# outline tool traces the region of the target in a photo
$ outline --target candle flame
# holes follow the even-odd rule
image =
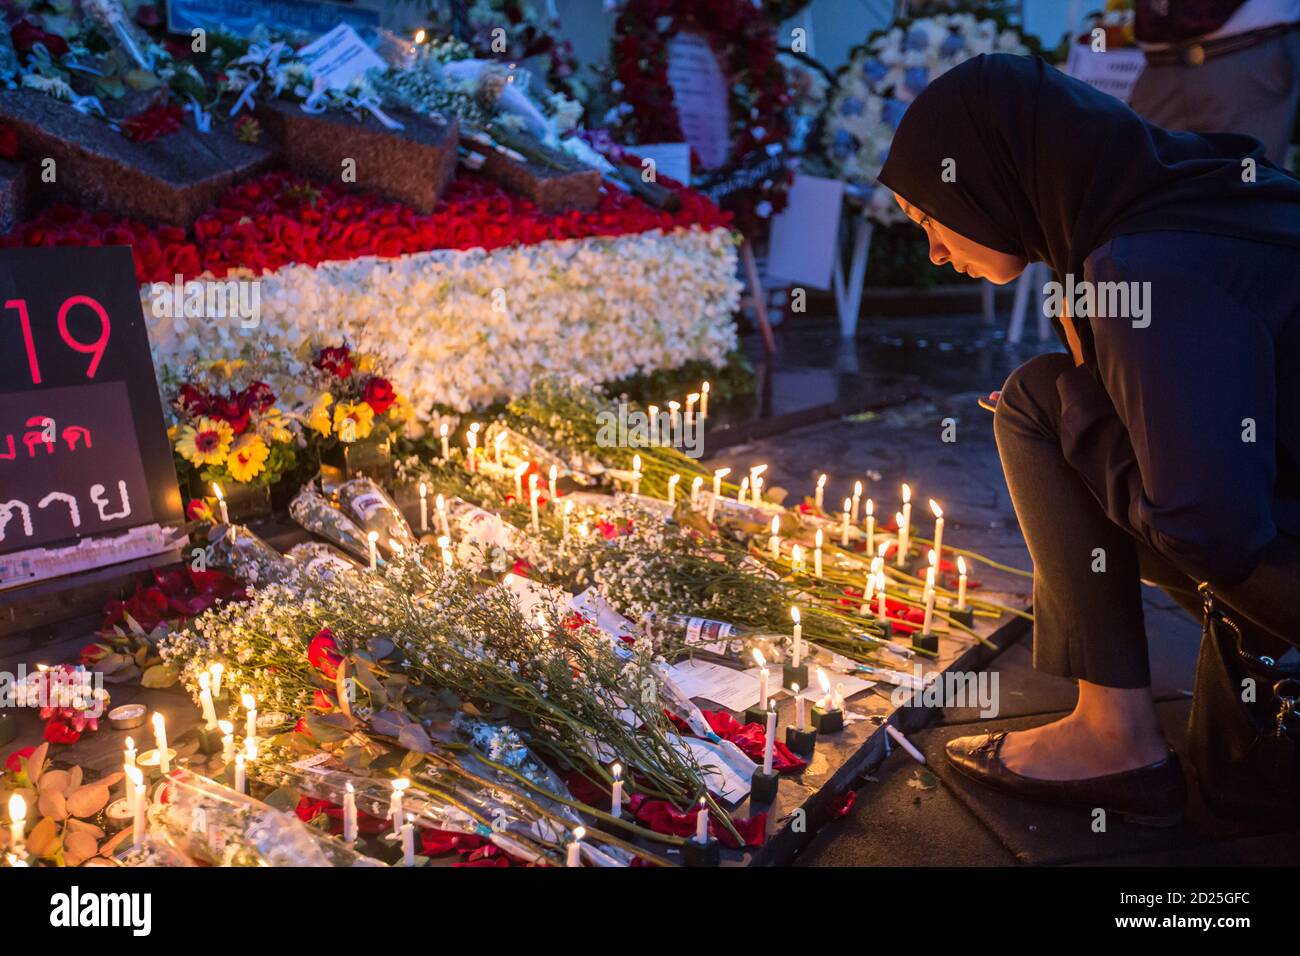
[[[128,735],[125,739],[125,750],[130,750],[134,749],[134,741],[132,737]]]
[[[694,404],[699,401],[700,397],[700,393],[690,393],[687,397],[687,401],[688,405]]]
[[[716,479],[720,479],[730,474],[732,469],[729,467],[724,467],[714,471],[714,476]]]
[[[427,35],[425,30],[421,28],[415,33],[415,43],[420,44],[424,43]]]
[[[516,466],[515,471],[515,476],[521,478],[527,471],[529,466],[529,462],[525,461]]]
[[[855,497],[860,497],[863,489],[862,482],[859,480],[854,482],[854,489],[853,493]]]
[[[843,510],[847,515],[851,510],[852,504],[851,499],[846,497],[843,502]]]
[[[210,690],[210,684],[211,678],[208,672],[204,671],[199,673],[198,680],[201,690]]]
[[[706,380],[702,382],[700,389],[702,394],[708,394],[710,391],[710,382]]]
[[[370,543],[373,544],[378,541],[378,532],[374,531],[370,531],[367,536]]]
[[[558,467],[554,464],[550,466],[549,473],[549,480],[552,482],[556,481],[558,477]]]
[[[934,499],[929,499],[929,507],[935,517],[940,519],[943,515],[943,511]]]
[[[874,499],[868,498],[865,505],[865,514],[868,516],[873,516],[874,512]]]
[[[937,566],[937,554],[935,550],[931,548],[928,555],[928,561],[931,566]]]
[[[219,501],[224,500],[224,495],[220,486],[217,482],[213,482],[212,487],[214,494]]]
[[[229,735],[233,734],[234,727],[232,722],[228,720],[219,720],[218,725],[223,735]],[[128,738],[128,746],[132,745],[131,744],[130,738]]]
[[[436,497],[436,506],[439,511],[445,510],[445,499],[443,494],[439,493]]]
[[[670,486],[675,485],[679,482],[681,478],[681,474],[673,474],[669,479],[668,483]]]
[[[440,427],[440,437],[447,437],[449,430],[447,423],[443,423]]]
[[[481,426],[479,422],[473,422],[469,428],[469,432],[477,437],[477,433]]]
[[[419,494],[422,499],[427,497],[427,484],[422,481],[419,486]]]
[[[905,504],[911,501],[911,490],[909,484],[903,482],[902,487],[902,500]]]
[[[771,527],[773,536],[778,536],[780,529],[780,515],[776,515],[772,517]]]
[[[163,716],[160,712],[154,712],[152,716],[152,723],[157,735],[159,733],[161,728],[165,727],[165,720]]]
[[[639,454],[635,454],[633,460],[633,472],[641,472],[641,457]]]
[[[819,478],[816,485],[820,488],[825,488],[828,478],[827,474],[822,473]]]
[[[674,401],[669,401],[667,404],[671,411],[675,412],[681,407],[679,402]]]
[[[957,563],[958,571],[960,575],[966,575],[967,571],[966,564],[964,557],[958,556]]]
[[[493,443],[498,449],[504,443],[507,437],[506,432],[500,432],[493,438]]]
[[[759,649],[755,648],[752,653],[754,659],[760,668],[765,667],[766,663],[765,657]]]
[[[243,706],[247,710],[251,710],[255,708],[255,699],[252,693],[243,693],[241,698]]]
[[[703,484],[703,478],[697,475],[692,482],[692,490],[694,491],[699,489]]]
[[[815,537],[815,547],[819,550],[822,548],[824,539],[823,529],[817,529]]]
[[[131,781],[132,785],[138,787],[143,785],[143,772],[137,767],[132,765],[124,767],[124,772],[129,780]]]
[[[348,793],[351,794],[355,792],[352,784],[350,781],[345,784],[347,794]]]
[[[572,499],[570,499],[565,502],[564,511],[564,515],[569,515],[573,512],[574,506]]]
[[[801,622],[801,617],[799,609],[797,606],[791,606],[791,616],[794,623],[799,625]]]
[[[797,697],[799,693],[800,688],[797,683],[792,683],[791,688],[792,693]]]
[[[401,792],[410,787],[410,779],[402,777],[400,778],[395,778],[392,782],[392,787],[394,791]]]
[[[25,821],[27,814],[27,809],[25,800],[20,794],[14,793],[10,798],[8,807],[11,820],[16,823],[21,821]]]
[[[615,780],[621,779],[622,769],[621,764],[615,762],[611,768],[612,775]]]
[[[830,694],[830,685],[828,677],[823,668],[819,667],[817,669],[817,678],[824,694]]]
[[[765,463],[751,467],[750,472],[751,477],[756,477],[766,471],[769,466]]]
[[[580,841],[584,838],[586,832],[584,827],[579,826],[574,829],[573,834],[574,840],[575,842]]]

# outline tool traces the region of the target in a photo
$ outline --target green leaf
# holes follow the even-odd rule
[[[161,81],[154,73],[141,69],[133,69],[125,74],[122,78],[127,85],[138,91],[150,91],[160,85]]]
[[[293,812],[302,797],[297,789],[285,786],[274,790],[264,798],[264,802],[276,809],[288,812]]]
[[[164,688],[172,686],[177,683],[179,676],[175,667],[169,664],[158,664],[150,667],[141,674],[141,686],[148,688]]]

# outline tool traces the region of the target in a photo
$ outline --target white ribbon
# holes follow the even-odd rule
[[[195,125],[197,130],[202,133],[210,133],[212,120],[210,112],[203,109],[194,96],[189,94],[190,108],[194,116]]]

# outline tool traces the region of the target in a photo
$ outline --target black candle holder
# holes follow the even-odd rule
[[[755,723],[765,727],[768,713],[766,708],[762,706],[753,706],[746,709],[744,713],[744,721],[746,724]]]
[[[751,803],[764,804],[771,804],[777,795],[779,775],[775,773],[767,774],[760,769],[755,771],[751,779],[751,786],[750,799]]]
[[[801,689],[807,687],[809,677],[807,664],[802,664],[798,667],[794,667],[788,664],[784,664],[783,669],[782,686],[788,689],[797,684]]]
[[[919,632],[915,632],[912,636],[911,646],[916,650],[931,652],[933,653],[938,651],[939,645],[938,635],[933,633],[929,634],[923,634]]]
[[[893,627],[892,622],[888,620],[881,622],[877,620],[875,623],[881,630],[880,638],[884,640],[889,640],[893,635]]]
[[[968,627],[973,627],[974,623],[974,612],[972,608],[968,607],[963,609],[950,608],[947,613],[953,621],[959,622]]]
[[[797,728],[792,725],[787,725],[785,733],[785,742],[788,748],[805,760],[811,757],[815,749],[817,732],[814,727]]]
[[[223,748],[223,735],[218,727],[210,729],[205,726],[199,726],[196,731],[200,750],[206,757],[221,753]]]
[[[693,837],[686,841],[682,848],[685,865],[689,867],[716,867],[720,865],[720,842],[715,838],[711,837],[704,843],[700,843]]]
[[[812,710],[812,721],[817,733],[822,734],[838,733],[844,729],[844,715],[842,709],[823,709],[815,705]]]

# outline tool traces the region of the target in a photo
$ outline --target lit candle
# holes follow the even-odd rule
[[[200,703],[205,722],[206,729],[211,730],[216,727],[217,719],[211,691],[211,678],[209,672],[205,671],[198,675],[200,690]]]
[[[659,443],[659,407],[653,404],[648,406],[648,412],[650,436],[650,444],[656,447]]]
[[[832,701],[832,710],[844,710],[844,693],[845,687],[843,682],[837,682]]]
[[[256,739],[257,735],[257,712],[255,699],[252,693],[243,693],[241,700],[246,711],[245,732],[246,739]]]
[[[935,601],[935,576],[936,572],[935,559],[935,552],[930,550],[930,565],[927,569],[924,596],[925,607],[922,634],[927,635],[931,634],[932,619]]]
[[[722,479],[731,472],[731,467],[726,467],[715,470],[713,474],[713,494],[715,498],[720,497],[721,491]]]
[[[700,397],[699,393],[692,393],[687,395],[685,420],[688,425],[693,425],[695,420],[694,417],[694,408]]]
[[[134,793],[133,802],[133,847],[139,847],[143,842],[146,829],[146,820],[147,800],[146,791],[142,773],[135,767],[136,776],[133,788]]]
[[[776,515],[772,518],[770,543],[772,559],[778,562],[780,555],[780,516]]]
[[[234,762],[234,788],[237,793],[244,794],[246,791],[246,758],[243,752],[240,752],[235,755]]]
[[[708,405],[710,390],[710,382],[706,380],[702,382],[700,389],[700,414],[701,418],[707,418],[708,414]]]
[[[798,607],[791,607],[791,614],[793,625],[792,656],[792,667],[796,669],[800,667],[802,656],[802,635],[801,616]]]
[[[256,761],[258,757],[258,749],[259,739],[255,737],[250,737],[245,739],[245,756],[247,761],[252,762]]]
[[[133,767],[136,766],[137,752],[133,738],[128,735],[125,740],[124,755],[124,765]]]
[[[777,721],[777,713],[770,699],[767,703],[768,707],[763,757],[763,773],[770,776],[772,772]]]
[[[449,460],[449,440],[448,436],[449,430],[448,425],[444,423],[440,427],[441,455],[442,462],[445,463]]]
[[[220,699],[222,695],[221,685],[224,672],[224,665],[219,662],[212,664],[210,668],[212,676],[212,692],[215,699]]]
[[[355,791],[351,782],[347,782],[345,791],[343,807],[343,836],[344,842],[350,844],[355,843],[357,837],[358,823]]]
[[[793,684],[791,688],[792,692],[795,696],[795,705],[796,709],[795,724],[796,729],[802,731],[805,726],[805,702],[800,693],[800,689],[798,684]]]
[[[853,489],[852,500],[852,523],[856,526],[860,510],[860,503],[863,487],[861,481],[855,481]]]
[[[450,536],[450,530],[446,502],[444,497],[440,492],[435,499],[436,509],[438,516],[440,530],[443,536]]]
[[[551,501],[554,502],[557,498],[557,491],[558,469],[554,464],[550,466],[548,477],[548,490]]]
[[[447,571],[452,568],[454,561],[452,552],[450,548],[450,538],[444,535],[437,538],[437,543],[441,550],[444,567]]]
[[[402,850],[403,854],[403,865],[410,868],[415,864],[413,815],[407,815],[406,820],[400,828]]]
[[[421,482],[419,486],[420,506],[420,527],[421,533],[427,533],[429,529],[428,522],[427,483]]]
[[[898,565],[903,567],[910,547],[911,498],[911,489],[907,483],[902,483],[902,490],[903,505],[899,527],[899,544]]]
[[[476,471],[476,453],[478,441],[478,423],[472,423],[466,437],[467,445],[467,462],[468,470],[472,472]]]
[[[717,494],[711,494],[709,500],[706,516],[706,521],[711,524],[713,523],[718,499]]]
[[[703,478],[697,475],[693,480],[691,488],[690,501],[692,511],[699,511],[699,496],[703,483]]]
[[[869,614],[872,596],[874,592],[876,566],[873,560],[872,566],[865,578],[864,586],[863,597],[859,610],[860,614]]]
[[[138,795],[137,787],[141,787],[143,783],[143,772],[134,764],[124,769],[126,796],[128,812],[134,819]]]
[[[743,504],[748,494],[750,480],[748,476],[745,476],[740,484],[737,499],[737,501]]]
[[[699,803],[699,809],[697,815],[695,841],[700,844],[707,844],[708,840],[708,826],[709,820],[706,799],[701,797]]]
[[[675,401],[668,402],[669,414],[669,439],[668,444],[673,445],[676,441],[676,436],[680,435],[680,404]]]
[[[27,810],[26,802],[22,796],[15,792],[10,798],[8,807],[11,823],[11,830],[10,849],[17,855],[22,854],[24,847]]]
[[[843,509],[841,525],[841,547],[847,548],[849,543],[849,536],[851,509],[851,498],[845,498],[843,502]]]
[[[495,437],[493,443],[494,462],[499,466],[503,464],[502,446],[506,438],[506,434],[504,431],[498,433]]]
[[[530,493],[531,526],[534,533],[540,532],[539,517],[539,501],[540,493],[538,489],[533,488]]]
[[[814,573],[817,578],[823,578],[823,552],[822,550],[824,537],[823,530],[819,528],[816,532],[815,537],[814,560]]]
[[[866,502],[866,514],[867,538],[866,553],[870,555],[874,553],[875,549],[874,537],[875,533],[874,503],[873,499],[868,498]]]
[[[152,725],[159,757],[159,770],[161,774],[166,775],[170,772],[170,764],[168,744],[164,716],[159,712],[155,712],[152,716]]]
[[[965,610],[966,606],[967,572],[966,565],[964,557],[958,556],[957,564],[959,575],[958,579],[957,610]]]
[[[635,454],[633,460],[633,467],[632,490],[633,495],[639,495],[639,488],[641,480],[641,458],[639,454]]]
[[[816,510],[820,512],[824,510],[824,493],[828,477],[824,472],[819,478],[816,485],[815,496],[815,504]]]
[[[834,710],[831,689],[828,676],[823,668],[819,666],[817,669],[817,678],[822,691],[823,695],[819,705],[823,710]]]
[[[760,475],[753,480],[751,488],[753,504],[757,505],[761,505],[762,501],[762,491],[764,480]]]
[[[792,547],[792,572],[799,572],[803,570],[804,563],[803,550],[802,546],[796,543]]]
[[[393,822],[394,833],[400,836],[400,830],[405,816],[403,806],[403,797],[405,789],[409,786],[409,778],[397,778],[392,781],[392,795],[391,793],[389,815]]]
[[[527,486],[530,494],[538,488],[539,476],[537,472],[528,473],[528,479]]]
[[[623,796],[623,790],[622,769],[620,763],[616,763],[611,767],[613,776],[611,802],[611,815],[617,818],[621,817],[621,807]]]
[[[218,483],[213,482],[212,487],[218,502],[222,525],[229,525],[228,507],[221,488]]]
[[[369,554],[369,568],[372,572],[377,570],[377,564],[378,560],[377,547],[378,533],[375,531],[370,531],[367,536],[368,540]]]
[[[574,829],[573,834],[573,838],[568,845],[566,853],[566,867],[581,867],[581,841],[585,835],[585,828],[579,826]]]
[[[765,656],[756,648],[753,651],[753,657],[759,667],[759,703],[762,704],[768,700],[770,671],[766,664]]]
[[[222,733],[222,752],[223,762],[228,764],[233,760],[234,752],[234,726],[232,722],[225,720],[222,720],[217,723]]]
[[[562,517],[562,528],[563,540],[567,543],[569,539],[570,531],[570,520],[573,509],[573,500],[567,500],[564,505]]]
[[[942,553],[942,542],[944,526],[944,519],[942,510],[934,499],[929,499],[929,506],[935,518],[933,537],[933,550],[936,566],[938,568]]]
[[[876,592],[877,602],[877,618],[880,623],[885,623],[887,619],[886,577],[882,567],[882,569],[877,576]]]
[[[680,474],[674,474],[669,479],[667,485],[667,500],[670,506],[675,506],[676,489],[681,477]]]
[[[749,471],[750,485],[751,489],[754,487],[757,480],[767,469],[767,464],[761,464],[750,467]],[[757,502],[757,496],[753,499]]]

